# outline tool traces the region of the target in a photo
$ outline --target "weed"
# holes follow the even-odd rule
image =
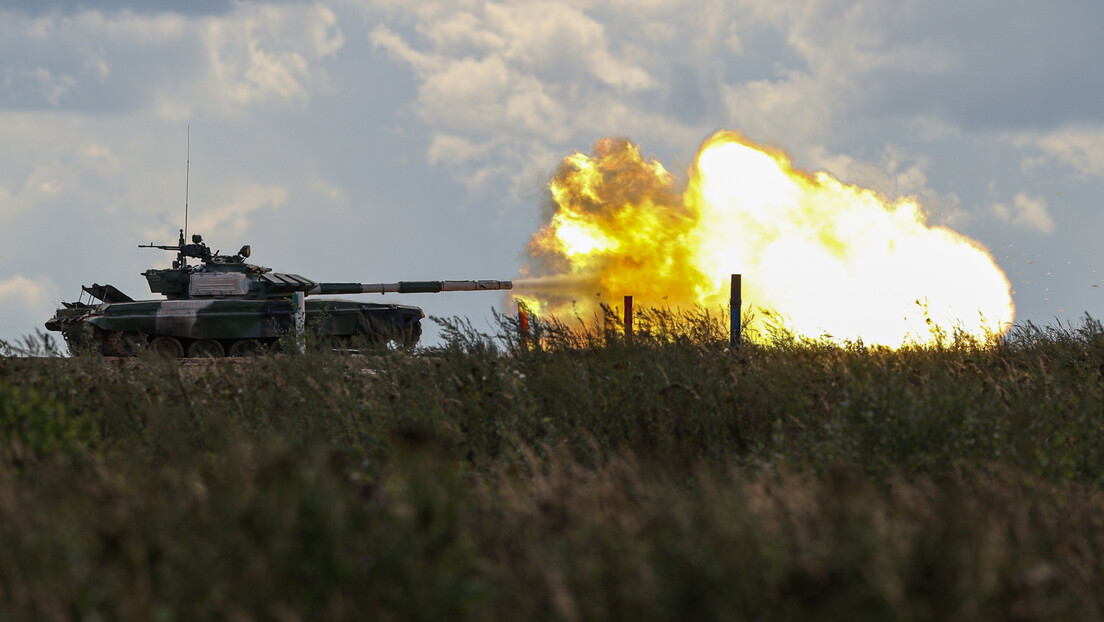
[[[725,313],[701,309],[640,309],[631,341],[609,307],[587,321],[532,318],[526,335],[506,316],[488,336],[461,320],[444,320],[444,346],[412,350],[351,345],[366,355],[348,356],[309,336],[303,354],[194,365],[142,355],[136,362],[89,357],[24,358],[12,354],[51,351],[28,342],[0,357],[0,614],[5,619],[79,618],[564,619],[1103,619],[1104,477],[1104,326],[1087,316],[1081,324],[1041,328],[1027,323],[999,339],[977,341],[952,331],[934,345],[887,349],[772,333],[729,350]]]

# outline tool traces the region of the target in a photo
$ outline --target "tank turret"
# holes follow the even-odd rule
[[[512,289],[512,282],[492,280],[445,281],[404,281],[392,283],[345,283],[317,282],[296,274],[273,272],[270,268],[249,264],[244,261],[251,255],[251,246],[245,245],[234,255],[222,255],[217,252],[212,253],[199,235],[192,235],[192,244],[183,244],[184,236],[181,229],[179,244],[175,246],[148,244],[139,247],[178,251],[178,256],[170,269],[149,269],[142,273],[146,278],[152,292],[162,294],[171,300],[185,300],[215,298],[234,298],[255,299],[284,298],[299,291],[306,295],[327,295],[373,293],[434,293],[458,291],[499,290]],[[199,258],[203,263],[193,266],[187,265],[187,258]]]
[[[151,268],[142,273],[153,293],[164,295],[164,300],[134,301],[111,285],[81,287],[91,299],[63,305],[45,327],[62,333],[73,352],[97,348],[106,355],[121,356],[147,348],[173,356],[234,356],[260,353],[276,345],[280,336],[295,326],[295,295],[310,296],[341,294],[432,293],[458,291],[501,290],[513,288],[511,281],[483,280],[453,281],[404,281],[388,283],[318,282],[295,274],[275,272],[269,268],[247,263],[252,248],[245,244],[234,256],[211,251],[198,233],[187,243],[182,229],[176,245],[143,244],[138,247],[176,251],[177,255],[170,268]],[[357,335],[378,340],[391,340],[407,346],[415,344],[421,333],[421,308],[395,304],[365,303],[336,299],[313,299],[305,302],[306,325],[343,346]],[[190,266],[189,259],[199,260]]]
[[[138,247],[178,251],[171,268],[146,270],[141,274],[147,279],[151,292],[162,294],[170,300],[183,300],[221,298],[238,298],[249,299],[282,298],[299,291],[305,292],[315,286],[315,282],[297,275],[274,273],[269,268],[245,263],[252,251],[249,245],[242,246],[236,255],[223,255],[218,252],[211,252],[199,234],[193,235],[191,244],[185,244],[183,231],[181,229],[179,243],[175,245],[145,244]],[[201,263],[196,265],[188,265],[188,258],[200,259]]]

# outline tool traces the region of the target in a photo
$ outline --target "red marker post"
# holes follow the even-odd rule
[[[529,313],[523,301],[519,300],[517,302],[518,309],[519,331],[522,345],[527,349],[529,344]]]

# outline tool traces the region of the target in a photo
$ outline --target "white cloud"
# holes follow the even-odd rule
[[[49,69],[42,67],[37,67],[31,72],[35,82],[39,84],[43,94],[44,98],[48,104],[55,107],[59,105],[62,97],[75,86],[76,80],[71,76],[66,74],[54,75]]]
[[[227,200],[216,203],[210,207],[191,212],[190,231],[203,233],[210,239],[237,239],[248,230],[253,212],[264,209],[274,210],[279,208],[287,202],[288,194],[286,188],[249,184],[236,187],[233,191],[233,195]],[[164,234],[159,231],[151,237]],[[222,249],[229,253],[231,249]]]
[[[56,287],[50,278],[40,275],[31,277],[19,274],[0,278],[0,308],[4,308],[4,313],[0,315],[0,338],[7,340],[17,340],[21,337],[30,335],[35,328],[44,332],[43,322],[52,315],[57,297]]]
[[[462,164],[484,155],[491,149],[489,145],[479,145],[465,138],[449,134],[438,134],[433,139],[427,154],[427,159],[430,164],[435,165],[441,163],[454,164]]]
[[[180,41],[187,38],[197,22],[174,13],[142,15],[126,12],[107,15],[99,11],[79,11],[71,15],[56,14],[37,20],[36,32],[43,38],[55,38],[60,33],[64,33],[75,41],[97,38],[110,42],[121,42],[129,45],[159,47],[168,42]]]
[[[374,45],[412,68],[420,83],[416,109],[425,123],[453,135],[466,134],[472,140],[554,144],[615,134],[630,134],[641,142],[655,136],[665,143],[683,150],[718,127],[740,128],[751,137],[781,142],[795,148],[817,145],[838,134],[839,124],[864,97],[862,83],[876,72],[901,70],[909,74],[935,74],[954,64],[954,56],[929,40],[897,40],[885,25],[901,18],[894,9],[873,0],[844,6],[837,2],[774,1],[704,2],[690,11],[681,3],[659,0],[647,3],[421,2],[404,7],[391,3],[369,3],[368,15],[384,21],[369,34]],[[414,33],[402,31],[410,23]]]
[[[930,224],[953,227],[960,227],[973,220],[974,215],[962,209],[960,199],[954,194],[939,193],[929,185],[929,170],[932,164],[927,157],[906,150],[902,147],[890,144],[886,146],[875,161],[860,160],[845,154],[831,153],[819,146],[806,150],[809,168],[826,170],[842,181],[874,190],[890,201],[908,197],[914,198],[920,205]]]
[[[745,129],[752,136],[801,138],[809,142],[819,142],[831,134],[838,101],[836,94],[837,87],[826,81],[802,72],[792,72],[785,80],[755,80],[732,85],[722,85],[724,99],[734,126]]]
[[[0,185],[0,222],[2,222],[2,217],[8,210],[12,209],[13,203],[13,196],[9,190],[2,185]]]
[[[315,62],[336,53],[344,43],[344,36],[337,27],[334,13],[325,7],[307,6],[273,6],[242,3],[231,17],[205,18],[201,33],[208,55],[210,72],[207,76],[223,99],[233,103],[247,105],[267,101],[290,101],[306,99],[318,68]]]
[[[1029,195],[1023,191],[1014,195],[1011,206],[998,202],[992,204],[992,212],[1000,219],[1024,230],[1042,233],[1052,233],[1056,225],[1049,215],[1047,201],[1042,197]]]
[[[1080,126],[1064,128],[1046,133],[1028,132],[1017,134],[1009,139],[1015,146],[1033,148],[1042,152],[1041,156],[1029,157],[1025,158],[1025,169],[1029,171],[1048,162],[1056,162],[1073,170],[1079,175],[1086,177],[1104,177],[1104,126]]]
[[[7,308],[13,304],[28,307],[39,307],[50,304],[51,299],[54,295],[52,282],[47,278],[40,275],[32,279],[18,274],[7,278],[0,279],[0,306]]]
[[[531,67],[537,75],[555,81],[576,80],[578,76],[590,76],[611,87],[629,90],[638,90],[652,88],[656,84],[645,69],[616,54],[602,24],[576,8],[551,2],[526,5],[486,4],[486,21],[491,28],[501,34],[505,45],[501,52],[507,59],[524,67]]]
[[[687,55],[716,58],[715,48],[738,45],[738,38],[724,20],[714,19],[724,2],[707,2],[693,12],[666,0],[647,3],[453,2],[423,2],[399,5],[373,3],[366,9],[368,19],[378,23],[368,36],[374,47],[410,68],[418,81],[418,96],[411,106],[431,132],[426,158],[431,164],[440,164],[477,196],[509,184],[528,195],[536,177],[546,177],[559,158],[576,149],[587,149],[596,139],[610,134],[631,136],[651,149],[672,145],[683,151],[704,138],[718,123],[696,128],[666,113],[663,107],[684,110],[683,101],[699,109],[713,87],[697,74],[716,73],[712,63],[672,65],[672,60],[685,59]],[[672,93],[662,82],[671,74],[695,76],[682,81],[698,92]],[[692,23],[712,31],[705,36]]]
[[[104,206],[99,193],[124,179],[127,172],[135,163],[117,155],[112,145],[118,140],[105,128],[97,128],[98,123],[83,121],[76,114],[60,112],[8,113],[0,111],[0,143],[10,147],[0,154],[0,215],[0,233],[16,218],[28,219],[33,217],[42,206],[62,201],[69,202],[74,210],[84,210]]]
[[[83,51],[79,53],[84,57],[83,70],[95,77],[98,77],[100,84],[105,84],[111,75],[111,68],[105,58],[103,49],[102,48],[94,52],[90,51]]]
[[[431,20],[417,25],[424,49],[386,26],[378,26],[369,36],[374,45],[411,67],[421,80],[417,105],[420,116],[432,124],[457,132],[498,135],[513,133],[563,141],[572,131],[573,120],[566,115],[567,106],[588,105],[587,98],[597,94],[595,104],[610,97],[602,89],[630,92],[651,88],[655,82],[644,69],[612,53],[602,25],[573,7],[555,3],[508,5],[487,3],[477,15],[464,10],[434,12]]]
[[[147,110],[170,120],[187,118],[199,111],[229,116],[250,108],[272,104],[300,104],[328,83],[323,61],[336,55],[345,43],[334,12],[323,4],[239,2],[228,13],[205,16],[81,10],[71,14],[54,13],[34,18],[21,14],[0,12],[0,55],[8,59],[0,95],[0,107],[28,109],[42,108]]]

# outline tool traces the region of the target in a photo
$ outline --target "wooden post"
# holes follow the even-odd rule
[[[624,324],[624,332],[626,342],[631,343],[633,339],[633,295],[626,295],[624,298],[624,316],[623,320]]]
[[[741,324],[741,311],[742,303],[741,280],[742,278],[740,274],[731,274],[730,302],[730,349],[735,350],[740,349],[742,345]]]
[[[294,318],[297,348],[300,354],[305,353],[305,320],[306,312],[304,291],[295,291],[292,296],[292,302],[294,309]]]

